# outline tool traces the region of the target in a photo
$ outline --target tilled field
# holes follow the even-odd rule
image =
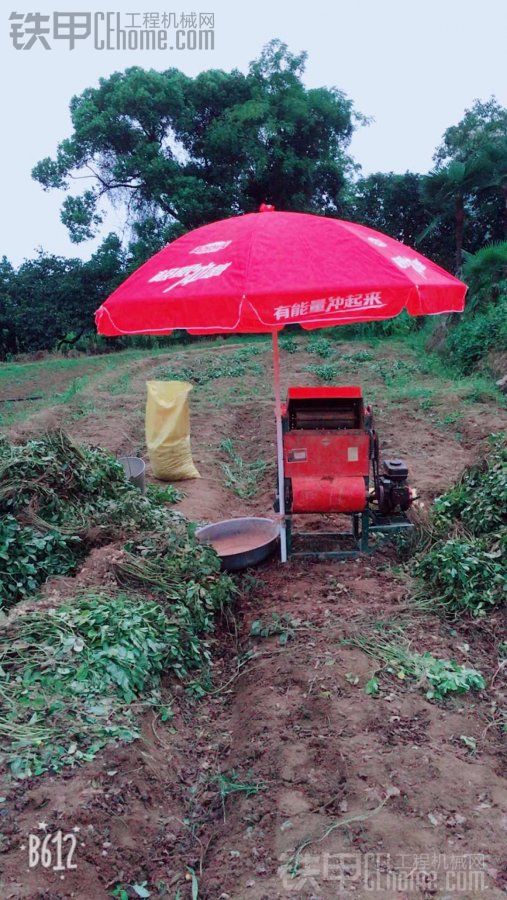
[[[220,623],[214,639],[213,682],[201,700],[192,699],[180,685],[172,685],[174,718],[164,723],[152,712],[145,714],[142,739],[128,745],[107,748],[86,765],[18,782],[7,779],[0,808],[1,897],[49,898],[156,897],[229,898],[441,897],[503,897],[507,891],[505,750],[497,714],[505,698],[505,669],[498,661],[498,646],[507,638],[501,609],[481,619],[446,620],[412,605],[415,586],[392,546],[368,558],[342,563],[272,561],[245,576],[234,612]],[[191,400],[193,456],[203,478],[181,485],[187,495],[177,507],[191,519],[206,521],[247,513],[270,514],[275,474],[269,349],[245,357],[242,374],[237,374],[243,346],[228,342],[138,358],[116,358],[114,366],[99,367],[64,401],[5,420],[3,429],[18,441],[52,426],[64,426],[75,439],[123,453],[143,449],[144,380],[203,372],[219,353],[224,373],[196,384]],[[375,407],[382,448],[405,458],[420,496],[419,516],[425,516],[433,498],[451,485],[464,467],[474,460],[487,434],[505,427],[507,416],[477,379],[454,380],[428,368],[408,345],[386,341],[375,345],[342,343],[334,360],[340,383],[360,383]],[[366,634],[388,634],[393,627],[401,629],[412,649],[478,668],[486,680],[486,689],[437,702],[426,699],[424,686],[390,671],[354,643]],[[76,835],[75,869],[60,871],[29,863],[29,836],[57,833]],[[79,584],[102,586],[117,545],[94,550],[75,578],[56,579],[43,590],[54,604]],[[283,352],[284,385],[316,381],[312,367],[326,364],[299,338],[295,352]],[[244,463],[239,488],[224,479],[224,438],[230,438]],[[24,394],[44,392],[45,362],[22,385]],[[264,638],[253,623],[273,623]],[[378,675],[379,690],[364,691]]]

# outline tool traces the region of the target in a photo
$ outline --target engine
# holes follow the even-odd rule
[[[383,463],[383,474],[375,473],[375,497],[381,515],[392,515],[400,510],[404,512],[408,509],[412,502],[412,492],[407,482],[408,476],[408,467],[401,459],[385,459]]]

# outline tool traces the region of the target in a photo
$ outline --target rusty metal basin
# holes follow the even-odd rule
[[[280,528],[278,522],[268,518],[250,517],[239,517],[234,519],[226,520],[205,526],[196,531],[196,537],[202,543],[210,544],[221,559],[223,568],[229,571],[235,571],[256,565],[270,556],[276,548],[278,542]]]

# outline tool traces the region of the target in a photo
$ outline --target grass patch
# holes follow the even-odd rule
[[[239,455],[231,438],[225,438],[220,445],[220,450],[225,456],[227,461],[220,463],[226,486],[241,499],[248,499],[256,495],[259,489],[260,483],[267,467],[267,462],[258,458],[252,462],[247,462]]]
[[[465,378],[464,377],[457,380],[453,389],[458,397],[465,403],[469,404],[482,403],[494,403],[499,406],[505,406],[505,397],[496,386],[493,381],[484,376],[475,374]]]
[[[92,358],[86,357],[72,358],[49,358],[45,360],[26,363],[9,362],[0,364],[0,388],[7,384],[21,385],[27,381],[33,380],[39,383],[41,370],[46,374],[51,375],[63,372],[71,374],[77,369],[82,370],[84,365],[92,373],[102,369],[110,365],[111,358],[108,356]]]
[[[333,355],[336,349],[327,338],[321,335],[310,338],[306,349],[308,353],[317,355],[323,359],[327,359]]]
[[[265,785],[261,782],[242,782],[234,771],[229,774],[223,773],[218,774],[214,779],[219,791],[221,799],[223,802],[230,796],[236,794],[242,794],[248,797],[257,795],[260,791],[265,790]]]
[[[212,381],[223,378],[237,378],[249,374],[261,375],[264,369],[260,363],[253,361],[253,358],[265,352],[265,347],[261,344],[253,343],[247,344],[232,352],[220,353],[216,352],[208,357],[202,357],[197,361],[183,366],[179,369],[160,369],[155,377],[159,377],[170,380],[185,380],[200,385],[205,385]]]
[[[290,354],[294,354],[298,352],[300,348],[298,342],[294,336],[291,333],[285,334],[283,332],[279,339],[280,348],[284,351]]]
[[[322,382],[329,384],[337,383],[339,379],[339,369],[337,363],[325,363],[305,366],[304,370],[317,377]]]
[[[320,364],[306,366],[305,370],[316,376],[319,380],[325,383],[336,383],[343,382],[344,372],[350,370],[355,378],[361,373],[365,380],[373,381],[379,378],[389,393],[402,389],[406,386],[413,387],[414,374],[421,375],[427,371],[426,364],[418,361],[408,361],[404,358],[394,359],[384,359],[375,355],[367,350],[361,350],[350,354],[344,354],[338,359]],[[307,351],[312,352],[310,344]],[[325,358],[324,352],[319,354]]]
[[[88,375],[85,375],[74,378],[65,389],[64,391],[56,395],[55,399],[55,403],[62,404],[68,404],[88,386],[90,379]]]
[[[464,416],[463,412],[457,410],[453,410],[447,413],[442,417],[435,417],[434,421],[436,426],[443,429],[446,429],[455,425],[462,420]]]
[[[132,372],[128,370],[120,375],[115,381],[108,385],[107,392],[113,395],[117,395],[126,394],[130,389],[132,378]]]

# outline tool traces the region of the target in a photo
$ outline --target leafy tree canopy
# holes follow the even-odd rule
[[[444,166],[451,162],[458,162],[465,163],[485,150],[495,145],[500,146],[504,145],[507,138],[507,110],[498,103],[495,96],[486,101],[476,100],[470,109],[466,109],[462,120],[456,125],[450,127],[445,131],[442,142],[435,152],[434,158],[437,168]]]
[[[52,348],[67,336],[90,330],[93,322],[93,314],[104,298],[117,286],[124,276],[125,255],[118,237],[111,233],[86,263],[76,259],[47,254],[40,250],[36,257],[25,261],[15,270],[5,257],[0,262],[0,356],[15,353]]]
[[[31,173],[46,189],[57,188],[68,191],[71,183],[84,179],[86,186],[82,194],[68,193],[60,215],[75,243],[92,237],[102,223],[105,197],[115,204],[124,204],[140,250],[153,244],[218,218],[255,209],[265,200],[282,208],[333,214],[341,213],[347,176],[354,168],[347,149],[356,122],[364,121],[354,110],[351,101],[337,88],[306,89],[302,80],[307,55],[291,53],[285,45],[276,39],[267,45],[245,75],[238,71],[209,70],[191,78],[176,69],[159,72],[134,67],[100,80],[98,88],[89,88],[70,102],[73,133],[59,145],[55,158],[40,160]]]
[[[410,245],[416,244],[420,234],[428,223],[428,217],[421,200],[421,188],[424,176],[410,172],[402,174],[377,172],[367,177],[358,179],[353,203],[355,219]]]
[[[425,180],[424,191],[426,202],[434,216],[429,231],[454,219],[455,266],[457,273],[461,271],[464,249],[474,253],[486,242],[507,237],[507,111],[492,98],[486,102],[476,101],[458,124],[447,129],[434,157],[435,167]]]

